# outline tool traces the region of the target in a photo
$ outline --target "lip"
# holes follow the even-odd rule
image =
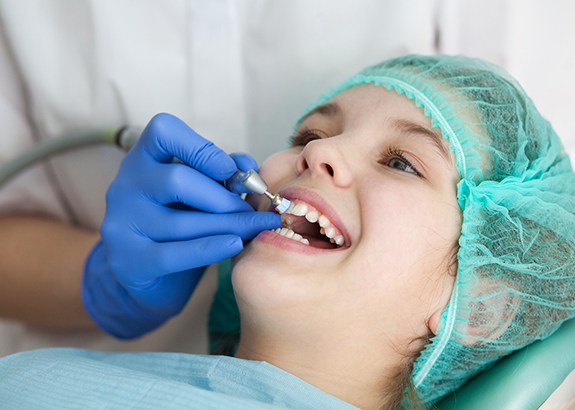
[[[351,246],[351,241],[349,233],[346,227],[341,219],[330,204],[318,193],[312,190],[306,188],[293,186],[284,189],[278,192],[279,195],[289,200],[301,200],[316,208],[320,213],[324,215],[337,227],[344,237],[345,245],[342,247],[334,249],[327,249],[311,248],[317,250],[331,252],[345,250]],[[289,241],[298,244],[297,242],[287,238],[283,238]],[[272,204],[270,211],[276,210],[275,209]],[[301,244],[303,246],[308,247],[310,246]]]

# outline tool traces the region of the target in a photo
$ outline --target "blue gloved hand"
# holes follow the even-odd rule
[[[207,265],[218,262],[239,253],[243,248],[242,240],[252,240],[260,231],[281,227],[280,215],[269,212],[257,212],[236,194],[230,192],[217,182],[231,177],[238,167],[245,171],[256,168],[255,160],[245,154],[233,154],[229,156],[209,141],[201,137],[180,120],[168,114],[158,114],[150,121],[136,144],[126,155],[115,179],[110,186],[106,195],[107,207],[105,217],[100,229],[103,242],[96,245],[86,260],[82,288],[84,305],[92,318],[103,330],[119,338],[132,338],[152,330],[177,313],[184,307]],[[184,164],[172,162],[174,158],[180,159]]]

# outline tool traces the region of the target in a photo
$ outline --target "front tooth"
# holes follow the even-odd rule
[[[290,204],[284,213],[284,214],[286,213],[291,214],[295,206],[294,202],[292,201],[291,200]]]
[[[344,241],[344,237],[342,235],[338,235],[333,238],[336,244],[340,246],[343,245]]]
[[[331,223],[328,218],[324,215],[320,215],[318,219],[318,224],[319,222],[320,227],[325,228],[331,225]]]
[[[276,231],[274,232],[279,234],[280,233],[282,228],[278,228],[275,230]]]
[[[313,210],[305,214],[305,218],[310,222],[313,223],[317,222],[319,216],[319,212],[317,210]]]
[[[309,245],[309,241],[307,239],[303,238],[299,241],[302,243],[306,245]]]
[[[301,237],[303,236],[297,233],[294,233],[293,237],[291,238],[295,240],[299,240],[301,241],[303,237]]]
[[[302,216],[306,214],[308,210],[308,207],[306,203],[300,202],[294,207],[291,213],[294,215],[298,216]]]
[[[287,232],[288,232],[288,228],[282,228],[280,232],[279,233],[280,235],[285,236],[286,236]]]
[[[329,238],[333,238],[335,235],[335,229],[331,226],[329,226],[325,228],[325,235]]]
[[[295,234],[293,230],[292,229],[288,229],[285,235],[283,235],[287,238],[292,238],[294,235]]]

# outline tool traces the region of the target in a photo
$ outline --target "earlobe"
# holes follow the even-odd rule
[[[427,326],[434,335],[437,335],[437,330],[441,316],[442,311],[440,310],[436,310],[429,318],[427,324]]]

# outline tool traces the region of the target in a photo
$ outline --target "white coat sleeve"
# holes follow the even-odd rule
[[[11,56],[10,45],[4,31],[0,31],[0,122],[1,126],[0,147],[0,166],[31,147],[36,143],[34,124],[28,106],[26,87]],[[50,171],[45,164],[33,168],[16,177],[7,184],[0,188],[0,215],[11,214],[41,214],[65,220],[69,219],[65,210],[64,200],[59,197],[56,186],[50,181]]]

